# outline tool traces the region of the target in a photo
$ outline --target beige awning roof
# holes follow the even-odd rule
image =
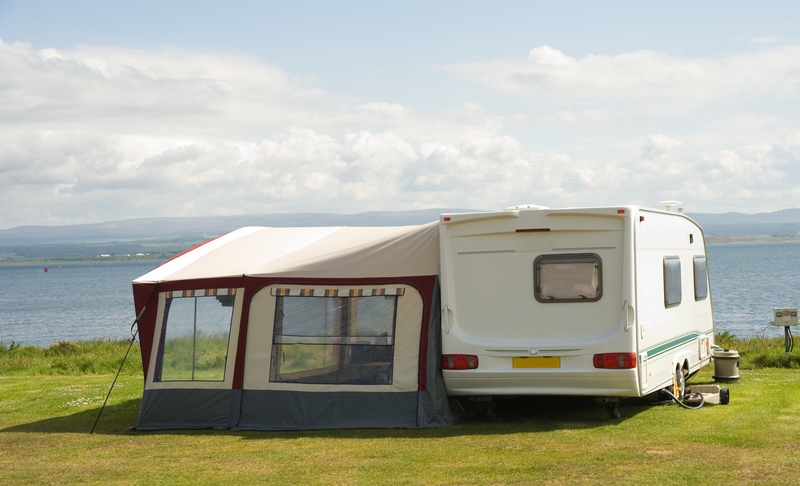
[[[356,278],[435,275],[439,273],[438,221],[419,226],[381,227],[266,228],[262,227],[243,228],[221,237],[166,263],[134,281],[134,283],[144,283],[239,276],[325,278]]]

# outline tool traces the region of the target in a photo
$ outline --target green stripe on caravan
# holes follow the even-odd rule
[[[691,332],[676,339],[675,339],[644,350],[647,354],[649,358],[655,357],[662,354],[679,347],[699,337],[701,334],[697,332]]]

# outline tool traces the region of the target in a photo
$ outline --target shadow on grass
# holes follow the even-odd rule
[[[594,397],[568,396],[533,396],[505,398],[501,397],[494,399],[494,410],[497,418],[491,419],[482,414],[467,417],[458,425],[498,427],[493,433],[516,433],[522,431],[545,431],[563,429],[576,429],[618,425],[658,404],[656,394],[640,398],[630,398],[622,400],[618,407],[620,419],[611,419],[605,408],[594,402]]]
[[[135,399],[106,407],[99,421],[94,433],[100,435],[203,435],[235,436],[248,440],[307,438],[342,438],[347,439],[456,437],[454,436],[512,434],[528,432],[543,432],[555,430],[573,430],[617,425],[657,405],[655,394],[640,398],[624,399],[619,406],[621,419],[611,420],[605,409],[595,403],[591,397],[540,396],[496,399],[495,408],[496,418],[490,419],[483,414],[467,417],[454,426],[429,429],[337,429],[286,431],[239,431],[208,429],[194,429],[147,431],[124,430],[136,424],[141,399]],[[0,429],[0,433],[89,433],[100,411],[99,407],[69,415],[50,418]]]
[[[0,429],[0,433],[16,432],[33,433],[84,433],[89,434],[100,412],[100,406],[69,415],[50,418],[25,424],[18,425]],[[94,433],[99,434],[119,434],[124,433],[124,429],[136,424],[141,399],[133,399],[120,403],[107,406],[101,415]]]

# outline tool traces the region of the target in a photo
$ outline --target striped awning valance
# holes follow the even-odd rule
[[[164,292],[166,298],[202,297],[211,296],[235,296],[237,288],[220,288],[218,289],[205,289],[183,290],[170,291]]]
[[[400,296],[404,295],[404,288],[393,288],[351,289],[333,289],[313,288],[309,289],[289,288],[272,288],[270,291],[272,296],[290,296],[313,297],[358,297],[381,296]]]

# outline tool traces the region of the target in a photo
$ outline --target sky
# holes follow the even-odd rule
[[[665,198],[681,200],[686,212],[767,212],[800,206],[800,2],[483,2],[265,1],[261,2],[145,1],[140,2],[0,0],[0,229],[26,225],[66,225],[138,218],[308,212],[350,213],[437,208],[499,209],[523,203],[559,207],[635,204],[653,207]]]

